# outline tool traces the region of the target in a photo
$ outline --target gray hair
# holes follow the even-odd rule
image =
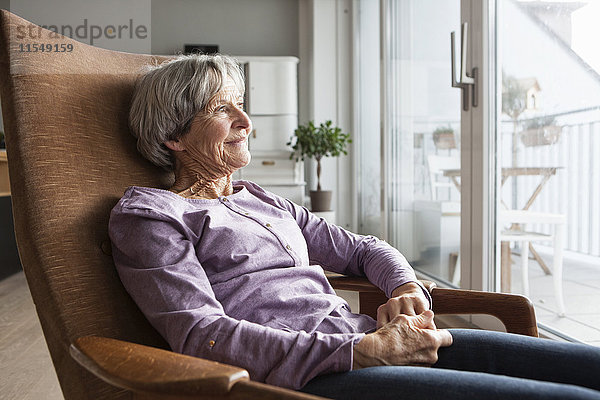
[[[231,77],[242,94],[245,89],[242,68],[233,58],[223,55],[182,55],[156,66],[148,66],[145,73],[138,78],[134,90],[129,117],[129,122],[132,133],[137,139],[137,150],[151,162],[168,170],[172,170],[174,166],[173,158],[170,151],[163,143],[169,140],[178,140],[188,132],[193,118],[206,107],[210,99],[220,91],[227,77]]]

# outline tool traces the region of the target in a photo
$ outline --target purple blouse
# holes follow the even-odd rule
[[[234,181],[234,194],[209,200],[184,198],[167,190],[131,186],[111,212],[109,227],[115,264],[124,286],[150,322],[168,342],[174,351],[238,366],[248,370],[252,379],[297,390],[317,375],[351,370],[354,345],[367,333],[375,330],[376,322],[368,316],[352,313],[344,300],[336,296],[322,269],[346,275],[365,276],[388,295],[400,285],[416,280],[414,272],[404,257],[394,248],[375,237],[356,235],[313,215],[306,209],[271,193],[249,181]]]

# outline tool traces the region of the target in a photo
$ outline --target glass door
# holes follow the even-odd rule
[[[364,233],[380,234],[406,255],[417,270],[438,281],[465,288],[526,294],[534,303],[539,322],[546,331],[577,340],[600,345],[600,149],[600,58],[596,43],[600,33],[600,1],[568,1],[556,2],[513,0],[497,1],[459,0],[356,1],[360,39],[357,48],[360,62],[355,68],[360,86],[356,97],[359,105],[358,165],[368,166],[357,171],[359,194],[359,226]],[[455,74],[451,73],[450,32],[455,32]],[[463,86],[464,78],[474,78],[475,89],[458,90],[450,85]],[[380,45],[374,46],[373,28],[378,23]],[[488,328],[488,322],[478,317],[471,320]],[[381,59],[381,69],[372,61]]]
[[[414,267],[421,272],[452,285],[460,285],[461,198],[460,178],[461,136],[461,92],[450,86],[451,76],[450,31],[456,31],[460,42],[460,1],[434,0],[383,1],[383,29],[384,35],[383,58],[383,142],[384,156],[383,175],[385,222],[389,242],[402,251]]]
[[[492,263],[493,221],[489,218],[493,170],[490,166],[489,147],[494,144],[484,132],[490,132],[483,110],[490,108],[490,97],[482,81],[491,75],[482,66],[488,54],[483,52],[484,25],[481,18],[486,12],[480,1],[462,0],[356,0],[353,4],[358,40],[355,44],[355,78],[356,130],[358,227],[361,233],[380,235],[402,252],[421,275],[449,286],[488,290],[491,286],[488,266]],[[454,32],[454,60],[451,56],[451,32]],[[479,66],[480,76],[475,78],[474,66]]]
[[[546,2],[510,0],[497,2],[497,83],[495,91],[497,102],[496,132],[498,155],[496,210],[497,222],[497,250],[499,254],[494,272],[497,278],[497,289],[529,296],[534,304],[539,322],[556,333],[600,346],[600,160],[600,56],[596,39],[600,36],[600,1]]]

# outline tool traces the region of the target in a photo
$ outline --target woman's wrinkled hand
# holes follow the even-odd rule
[[[430,366],[437,362],[438,358],[437,352],[440,347],[446,347],[452,345],[452,337],[447,330],[431,328],[433,324],[433,312],[428,310],[416,316],[399,315],[376,331],[365,336],[354,348],[353,368],[357,369],[375,366],[399,365]]]
[[[377,311],[377,327],[379,328],[391,321],[397,316],[403,314],[413,316],[420,314],[429,309],[430,306],[429,301],[425,295],[421,286],[413,282],[409,282],[395,289],[392,293],[392,297],[384,304],[379,307]],[[431,327],[435,330],[435,324]]]

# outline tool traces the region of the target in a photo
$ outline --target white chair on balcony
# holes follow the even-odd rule
[[[452,224],[452,220],[460,218],[460,181],[456,178],[450,178],[443,175],[445,171],[455,170],[460,170],[460,157],[453,156],[427,155],[427,162],[429,173],[431,196],[431,201],[439,203],[442,218],[447,217],[452,218],[446,222]],[[457,256],[455,265],[448,265],[449,269],[452,273],[450,280],[454,285],[458,286],[460,282],[460,255],[457,251]],[[448,188],[448,200],[439,200],[438,191],[440,189]],[[458,198],[458,200],[451,200],[457,198],[451,194],[454,192],[458,193]],[[452,262],[452,257],[449,257],[449,262]]]
[[[552,271],[554,291],[560,316],[565,316],[565,311],[562,280],[564,237],[566,218],[564,214],[557,214],[537,212],[526,210],[505,210],[499,210],[498,221],[502,226],[507,225],[517,229],[508,229],[501,232],[499,240],[505,242],[514,243],[519,242],[522,248],[521,263],[521,273],[523,285],[523,294],[529,297],[528,261],[529,257],[529,246],[531,242],[552,241],[554,250]],[[460,169],[460,157],[429,155],[427,159],[428,163],[432,200],[437,200],[437,189],[441,187],[454,188],[460,192],[460,181],[447,179],[440,181],[439,177],[443,175],[444,171]],[[527,224],[550,224],[554,227],[554,231],[551,235],[524,230]],[[454,285],[460,285],[460,254],[459,252],[451,281]]]
[[[506,242],[517,242],[521,243],[521,274],[523,286],[523,294],[529,297],[529,280],[528,276],[529,244],[536,241],[553,241],[553,264],[552,271],[554,292],[558,307],[560,317],[565,316],[565,310],[562,280],[564,236],[566,221],[565,215],[561,214],[542,213],[526,210],[500,210],[498,217],[498,223],[503,226],[510,225],[513,227],[518,223],[519,229],[509,229],[503,230],[500,234],[499,240]],[[546,234],[527,231],[526,226],[533,223],[546,223],[551,224],[554,228],[553,234]]]
[[[457,190],[460,194],[460,185],[457,180],[454,182],[449,178],[443,176],[444,171],[449,170],[460,170],[460,157],[449,156],[429,155],[427,158],[429,173],[431,192],[431,197],[433,201],[437,201],[437,188],[448,188],[451,190]]]

